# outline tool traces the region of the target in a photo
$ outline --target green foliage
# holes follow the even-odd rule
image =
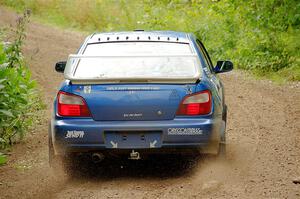
[[[1,153],[0,154],[0,166],[1,166],[7,163],[7,156]]]
[[[14,68],[19,68],[23,66],[24,65],[21,50],[22,43],[25,38],[25,26],[29,20],[29,12],[25,12],[23,16],[24,17],[19,17],[17,21],[17,27],[15,31],[14,30],[15,35],[15,39],[13,40],[12,44],[6,46],[5,51],[3,54],[4,55],[5,53],[5,58],[3,59],[6,59],[7,67],[11,68],[16,67]]]
[[[18,19],[16,30],[12,32],[14,39],[11,43],[0,43],[0,150],[14,143],[15,141],[23,138],[26,132],[32,123],[34,116],[34,111],[40,108],[41,102],[36,91],[36,83],[31,80],[31,76],[29,71],[26,67],[21,52],[21,48],[25,35],[24,31],[26,22],[28,21],[28,14],[25,13],[24,16]]]
[[[88,31],[111,31],[141,29],[150,30],[172,30],[192,32],[203,41],[212,56],[214,62],[220,59],[231,59],[238,68],[249,70],[261,75],[268,76],[273,73],[279,73],[285,76],[289,80],[300,80],[299,73],[293,71],[299,71],[300,63],[300,32],[299,28],[300,24],[300,2],[296,0],[255,0],[249,1],[227,0],[129,0],[36,0],[0,0],[4,4],[18,10],[22,10],[27,8],[31,9],[34,15],[47,22],[64,27]]]

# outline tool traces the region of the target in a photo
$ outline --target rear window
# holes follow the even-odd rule
[[[185,78],[194,77],[198,71],[199,63],[198,57],[194,54],[189,44],[185,43],[157,42],[116,42],[112,43],[106,43],[88,44],[82,56],[77,58],[71,58],[72,64],[76,64],[76,66],[73,74],[74,78],[82,79],[121,78],[174,78],[178,77]]]

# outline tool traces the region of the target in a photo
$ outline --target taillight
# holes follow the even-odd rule
[[[57,98],[58,110],[58,114],[61,116],[84,117],[90,117],[90,113],[86,103],[84,99],[80,96],[64,92],[60,91],[58,94]]]
[[[186,96],[182,101],[177,112],[177,115],[205,115],[210,113],[212,108],[212,105],[211,94],[209,90],[204,90],[206,91],[203,91]]]

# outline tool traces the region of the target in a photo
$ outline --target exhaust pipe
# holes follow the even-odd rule
[[[105,156],[101,153],[93,153],[92,156],[92,161],[95,163],[99,163],[103,160]]]

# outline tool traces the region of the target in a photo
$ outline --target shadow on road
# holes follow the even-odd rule
[[[190,175],[194,172],[196,167],[204,161],[205,157],[203,156],[187,156],[173,155],[164,155],[162,156],[154,156],[144,160],[113,159],[106,159],[101,162],[96,164],[92,162],[90,156],[80,156],[76,158],[68,164],[67,171],[70,177],[83,180],[110,180],[114,179],[127,177],[134,178],[155,178],[153,179],[162,178],[162,179],[169,178],[175,178],[180,177],[184,175]]]

